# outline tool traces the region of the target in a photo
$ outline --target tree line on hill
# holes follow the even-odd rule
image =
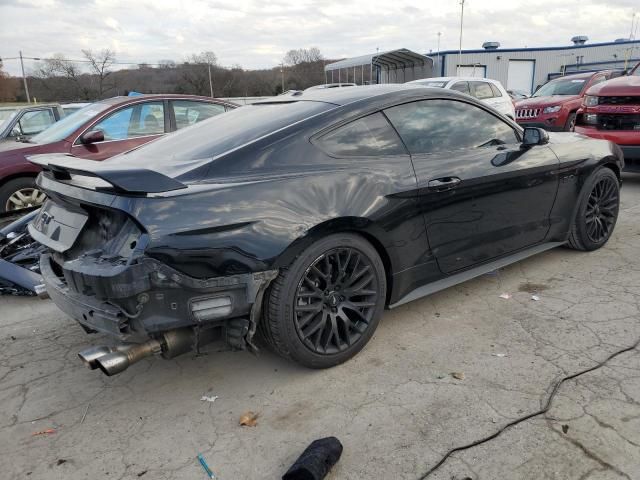
[[[272,96],[287,90],[303,89],[313,85],[325,83],[324,65],[333,61],[325,59],[318,48],[289,50],[280,65],[271,69],[247,70],[238,65],[227,67],[219,65],[215,53],[209,51],[190,55],[183,61],[163,60],[155,64],[139,64],[134,68],[117,69],[118,64],[114,50],[107,49],[97,52],[82,50],[82,60],[71,60],[59,54],[36,63],[27,77],[31,98],[41,102],[53,102],[92,101],[118,95],[125,95],[132,91],[148,94],[157,93],[173,93],[209,96],[212,88],[214,97]],[[3,72],[0,62],[0,102],[20,102],[26,100],[21,78],[10,76]],[[211,85],[209,81],[209,69],[211,73]]]

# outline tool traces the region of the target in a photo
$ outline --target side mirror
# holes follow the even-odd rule
[[[82,135],[81,140],[82,144],[91,144],[101,142],[105,140],[104,133],[100,130],[92,130]]]
[[[524,130],[522,146],[525,147],[531,147],[537,145],[543,145],[549,143],[549,136],[547,131],[541,128],[535,127],[525,127]]]

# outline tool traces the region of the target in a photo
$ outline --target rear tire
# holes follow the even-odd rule
[[[585,184],[581,193],[577,211],[571,229],[567,246],[576,250],[589,251],[595,250],[607,243],[613,231],[618,217],[620,196],[619,191],[620,186],[617,176],[611,169],[604,167],[594,172]]]
[[[330,235],[314,243],[297,256],[289,267],[281,269],[280,275],[273,281],[265,298],[265,314],[260,324],[260,330],[270,346],[277,354],[310,368],[328,368],[344,362],[358,353],[371,338],[379,322],[386,301],[386,279],[384,266],[374,247],[362,237],[348,233]]]
[[[35,183],[35,178],[29,177],[20,177],[7,181],[4,185],[0,186],[0,213],[4,213],[10,211],[17,211],[22,209],[41,205],[46,197],[37,187]]]

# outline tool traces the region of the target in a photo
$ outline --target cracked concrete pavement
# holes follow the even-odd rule
[[[202,453],[220,479],[277,479],[313,439],[334,434],[344,443],[344,453],[329,479],[417,479],[449,449],[491,434],[511,420],[540,409],[553,381],[594,364],[640,338],[640,175],[625,175],[620,218],[613,238],[606,247],[592,254],[556,249],[386,313],[372,341],[353,361],[326,371],[308,371],[264,351],[258,358],[247,353],[223,351],[215,345],[200,356],[187,355],[174,360],[148,359],[112,379],[84,368],[75,355],[81,348],[107,340],[99,336],[88,336],[49,301],[16,297],[0,297],[0,477],[8,479],[137,479],[206,479],[195,455]],[[635,350],[615,358],[607,366],[564,384],[548,414],[515,426],[492,441],[455,455],[431,479],[640,479],[640,352]],[[257,427],[240,427],[237,420],[246,409],[260,413]],[[216,402],[200,401],[203,395],[218,395]],[[54,434],[33,436],[32,433],[54,428]],[[451,377],[450,372],[465,372],[463,381]],[[513,294],[510,299],[499,298],[504,291]]]

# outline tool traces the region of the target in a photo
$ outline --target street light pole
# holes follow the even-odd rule
[[[459,47],[458,67],[458,71],[456,73],[458,75],[461,64],[462,43],[463,33],[463,24],[464,6],[465,0],[460,0],[461,8],[460,26]]]
[[[440,62],[440,44],[441,32],[437,32],[438,41],[437,44],[437,64],[441,74],[443,74]]]
[[[26,94],[27,102],[30,103],[30,98],[27,81],[25,74],[22,52],[23,51],[19,51],[19,55],[21,66],[23,80],[25,92]]]
[[[281,93],[284,93],[284,64],[282,63],[280,64],[281,82]]]

